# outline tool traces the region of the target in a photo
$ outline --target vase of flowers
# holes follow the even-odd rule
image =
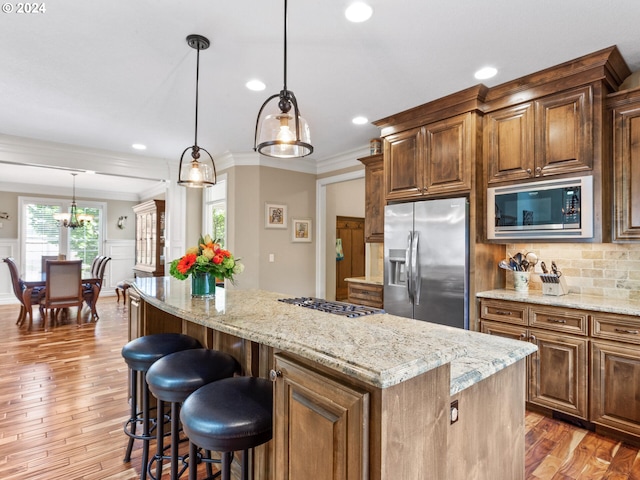
[[[170,265],[170,274],[177,279],[184,280],[191,275],[192,281],[192,297],[211,297],[215,295],[215,289],[216,279],[229,279],[234,283],[234,275],[242,272],[244,268],[240,260],[235,258],[231,252],[222,248],[217,240],[215,242],[209,234],[200,237],[198,246],[190,247],[183,257],[173,260]]]

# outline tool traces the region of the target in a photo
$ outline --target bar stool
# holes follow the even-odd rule
[[[162,333],[143,336],[135,339],[124,345],[121,353],[130,370],[131,417],[125,424],[123,429],[129,440],[125,455],[124,462],[130,462],[134,440],[141,440],[143,444],[141,480],[146,479],[149,450],[149,442],[153,438],[149,407],[149,391],[146,379],[146,372],[154,362],[165,356],[174,352],[202,347],[199,341],[189,336],[176,333]],[[138,376],[140,377],[142,392],[142,410],[138,412],[137,403]],[[136,433],[138,423],[142,423],[142,434]]]
[[[190,440],[189,453],[190,460],[196,458],[197,447],[222,453],[222,480],[230,480],[231,463],[234,451],[243,451],[241,466],[241,480],[249,480],[248,451],[270,440],[272,436],[272,412],[273,408],[272,383],[266,379],[251,377],[233,377],[203,386],[192,394],[184,401],[180,415],[184,431]],[[189,480],[197,480],[197,462],[189,461]],[[203,462],[210,462],[210,459],[202,459]]]
[[[157,452],[148,465],[148,475],[155,480],[162,477],[163,460],[170,459],[172,480],[178,479],[186,469],[186,465],[178,472],[178,463],[180,459],[178,451],[180,427],[179,414],[179,406],[191,394],[203,386],[221,379],[231,377],[240,371],[240,365],[231,355],[210,349],[203,348],[186,350],[170,354],[156,361],[148,370],[146,374],[146,380],[150,390],[158,401],[157,409],[158,415],[156,426]],[[164,455],[164,425],[163,419],[165,402],[171,402],[171,456]],[[154,463],[156,464],[155,476],[150,472]]]

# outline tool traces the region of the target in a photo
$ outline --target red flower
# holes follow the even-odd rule
[[[186,274],[196,261],[197,255],[195,254],[188,254],[181,258],[176,268],[182,275]]]
[[[218,265],[222,263],[224,259],[224,256],[220,254],[218,254],[214,256],[212,260],[214,264]]]
[[[227,250],[221,249],[217,252],[220,255],[224,256],[222,257],[230,258],[232,253]]]

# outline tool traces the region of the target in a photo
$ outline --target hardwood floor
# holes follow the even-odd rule
[[[131,463],[122,462],[127,441],[122,431],[123,423],[128,416],[127,385],[127,368],[119,352],[127,340],[126,308],[113,297],[102,297],[97,306],[102,319],[96,323],[88,323],[88,310],[84,312],[85,324],[78,329],[73,314],[69,322],[45,333],[36,313],[33,330],[29,332],[15,325],[19,308],[15,306],[0,306],[0,328],[3,333],[0,341],[0,478],[4,480],[79,479],[139,479],[141,450],[136,446]],[[638,449],[565,423],[528,411],[526,418],[526,480],[640,480],[640,455]]]

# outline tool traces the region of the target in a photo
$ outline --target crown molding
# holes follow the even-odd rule
[[[76,198],[90,200],[118,200],[139,202],[141,197],[139,194],[96,190],[80,189],[76,188]],[[0,191],[17,193],[21,195],[33,195],[42,196],[45,186],[34,184],[10,183],[0,182]],[[46,196],[56,196],[71,199],[70,189],[67,187],[46,186]]]
[[[367,146],[351,150],[335,156],[317,162],[316,174],[324,174],[350,167],[363,165],[357,159],[363,157],[370,155],[370,148],[367,144]]]

